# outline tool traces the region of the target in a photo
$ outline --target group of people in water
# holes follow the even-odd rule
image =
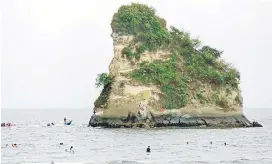
[[[72,121],[72,120],[67,121],[66,117],[64,117],[64,125],[71,125]],[[48,123],[47,126],[49,126],[56,125],[52,122],[50,123]]]
[[[15,124],[12,124],[8,122],[9,123],[1,123],[1,127],[6,127],[15,126]]]
[[[1,123],[1,127],[10,126],[14,125],[10,123],[5,124],[7,123]],[[65,148],[65,152],[69,152],[75,154],[74,153],[73,146],[71,146],[69,151],[66,149]],[[66,117],[64,117],[64,124],[66,125],[70,125],[72,121],[70,120],[69,124],[66,123],[68,123]],[[151,153],[151,149],[149,145],[146,150],[147,153]],[[17,148],[18,146],[16,143],[11,145],[13,146],[11,147],[13,147]],[[53,122],[52,123],[48,123],[47,126],[50,126],[55,125]],[[224,143],[225,147],[227,145],[225,141]],[[210,141],[210,144],[212,144],[212,141]],[[63,145],[63,143],[60,143],[60,145]],[[9,144],[6,144],[6,148],[8,145]],[[189,144],[189,142],[185,142],[188,144]],[[52,162],[54,163],[53,160]]]
[[[70,151],[70,153],[74,153],[73,146],[71,146],[70,149],[69,153]],[[60,143],[60,145],[65,145],[62,143]],[[69,152],[67,151],[69,150],[65,149],[66,152]]]
[[[1,127],[7,127],[14,126],[16,125],[9,122],[7,123],[1,123]],[[65,116],[64,118],[64,125],[71,125],[72,121],[73,120],[68,120],[68,122]],[[56,125],[52,122],[50,123],[48,123],[47,126],[49,126]]]
[[[15,124],[12,124],[8,122],[9,123],[1,123],[1,127],[6,127],[15,126]],[[73,120],[69,120],[68,123],[66,117],[64,117],[64,124],[66,125],[70,125],[72,121]],[[15,143],[11,145],[12,147],[16,148],[19,146]],[[74,153],[73,149],[73,145],[72,147],[71,145],[70,150],[69,152],[73,153]],[[50,126],[55,125],[53,122],[52,123],[48,123],[47,126]],[[8,147],[8,144],[6,144],[5,147],[2,148]],[[69,151],[66,149],[64,150],[67,152]],[[60,145],[63,145],[63,143],[60,143]]]

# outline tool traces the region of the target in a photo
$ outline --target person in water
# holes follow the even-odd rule
[[[64,117],[64,122],[66,125],[66,117]]]
[[[74,153],[74,152],[73,149],[72,151],[73,147],[72,145],[70,148],[70,153]],[[69,150],[65,149],[66,152],[69,152],[67,151]]]
[[[150,146],[149,145],[146,151],[147,152],[151,152]]]
[[[70,152],[74,150],[72,150],[73,148],[73,146],[70,147]]]
[[[16,147],[17,148],[18,147],[16,143],[11,145],[13,146],[11,147]]]

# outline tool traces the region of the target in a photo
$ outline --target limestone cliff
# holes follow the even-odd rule
[[[97,84],[104,87],[99,97],[95,102],[94,114],[91,119],[89,125],[91,126],[114,127],[154,127],[171,126],[186,127],[190,126],[233,127],[241,127],[253,125],[242,115],[242,101],[241,92],[239,85],[240,74],[234,67],[220,59],[222,52],[208,46],[201,46],[200,40],[191,38],[189,34],[174,27],[169,30],[166,27],[166,21],[155,14],[155,10],[145,5],[137,4],[134,3],[130,5],[121,6],[116,14],[114,14],[111,26],[113,31],[111,37],[113,38],[114,56],[109,66],[109,74],[100,75],[97,80]]]

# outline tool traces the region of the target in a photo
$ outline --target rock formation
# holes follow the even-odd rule
[[[111,24],[113,32],[111,36],[113,38],[114,56],[109,66],[109,74],[104,73],[99,75],[97,79],[97,86],[103,86],[103,90],[98,98],[95,102],[94,113],[89,122],[89,126],[96,127],[96,126],[113,128],[128,127],[166,127],[170,126],[177,127],[248,127],[253,126],[242,113],[242,102],[241,91],[239,87],[240,74],[233,66],[220,59],[222,52],[208,46],[202,46],[198,39],[191,38],[189,34],[174,27],[167,29],[165,20],[157,16],[154,9],[145,5],[133,3],[130,5],[125,5],[120,7],[117,13],[115,13]]]

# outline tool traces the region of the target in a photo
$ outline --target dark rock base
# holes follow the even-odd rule
[[[262,127],[262,125],[256,122],[251,123],[244,115],[240,115],[221,117],[195,117],[185,118],[181,116],[171,116],[167,115],[155,116],[157,117],[152,116],[152,119],[145,120],[141,120],[136,117],[132,117],[130,116],[122,118],[109,118],[98,116],[94,114],[91,118],[88,126],[94,127],[113,128],[137,128],[135,127],[144,128],[169,127],[186,128],[227,128],[250,127]]]

